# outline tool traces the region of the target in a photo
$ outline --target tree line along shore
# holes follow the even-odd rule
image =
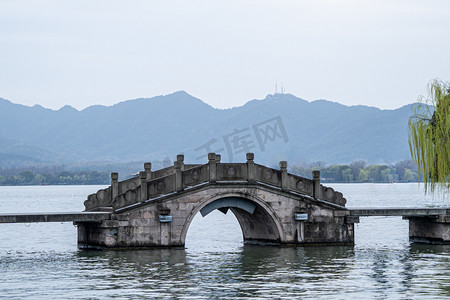
[[[110,174],[106,172],[90,171],[84,171],[74,172],[64,171],[52,174],[50,173],[46,173],[42,174],[38,172],[35,173],[30,171],[23,171],[18,174],[7,176],[0,175],[0,186],[13,186],[36,185],[101,185],[110,183]]]
[[[375,183],[398,182],[418,182],[418,175],[417,168],[411,160],[406,160],[391,164],[379,164],[369,165],[363,161],[356,161],[349,164],[337,164],[328,166],[320,161],[308,166],[302,166],[294,165],[290,167],[290,172],[304,177],[311,178],[311,174],[313,170],[319,170],[321,173],[321,181],[331,183],[364,183],[371,182]]]
[[[381,164],[369,165],[362,161],[358,161],[347,164],[343,164],[327,165],[321,161],[306,165],[290,165],[289,172],[303,177],[310,178],[313,170],[319,170],[321,173],[321,182],[351,183],[363,183],[372,182],[376,183],[391,182],[418,182],[418,176],[417,169],[411,160],[406,160],[391,164]],[[110,183],[110,172],[102,171],[69,171],[60,166],[39,168],[35,167],[28,169],[22,168],[0,169],[0,186],[44,185],[106,185]]]

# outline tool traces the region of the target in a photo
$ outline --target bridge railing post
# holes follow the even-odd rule
[[[254,183],[255,181],[255,170],[254,157],[254,153],[248,153],[246,154],[247,164],[247,178],[249,183]]]
[[[215,183],[217,179],[217,169],[216,158],[216,154],[214,153],[208,153],[209,174],[209,182],[211,183]]]
[[[119,189],[118,184],[118,173],[116,172],[112,172],[111,175],[111,202],[114,201],[114,200],[118,194]]]
[[[178,158],[177,156],[177,161],[174,162],[175,180],[175,189],[177,192],[183,190],[183,186],[182,173],[183,162],[178,160]],[[184,159],[184,156],[183,157]]]
[[[312,170],[313,182],[313,197],[317,199],[319,199],[322,197],[321,192],[322,191],[320,181],[320,171],[318,170],[314,170],[313,172]]]
[[[152,165],[150,162],[146,162],[145,164],[144,162],[144,167],[146,175],[147,182],[148,181],[152,180],[152,173],[151,169]]]
[[[182,154],[178,154],[177,157],[177,162],[179,162],[181,167],[181,171],[184,171],[184,155]]]
[[[146,200],[147,200],[147,174],[145,171],[141,171],[142,172],[139,172],[140,190],[140,201],[143,202]]]
[[[281,189],[284,191],[289,191],[289,179],[287,171],[287,161],[280,161],[279,163],[281,174]]]

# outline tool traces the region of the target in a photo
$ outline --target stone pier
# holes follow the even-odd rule
[[[357,217],[384,216],[402,216],[404,219],[409,221],[409,240],[414,243],[435,244],[450,244],[450,209],[446,208],[360,208],[358,209],[354,208],[350,210],[350,215]]]
[[[408,217],[409,223],[409,238],[411,242],[419,243],[442,244],[450,244],[450,215],[438,215],[436,216]]]

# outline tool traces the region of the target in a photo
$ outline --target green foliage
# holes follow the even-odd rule
[[[352,170],[349,168],[342,170],[342,180],[347,182],[351,182],[353,181],[353,177]]]
[[[391,182],[393,181],[393,177],[391,173],[391,169],[387,168],[385,168],[385,169],[381,171],[381,177],[383,181],[387,182]]]
[[[362,168],[359,172],[357,179],[358,182],[367,182],[368,180],[368,170],[363,169]]]
[[[404,176],[403,177],[405,181],[409,181],[408,182],[413,180],[414,178],[414,174],[412,170],[408,169],[406,169],[404,173]]]
[[[321,170],[321,181],[326,182],[353,182],[357,183],[372,182],[412,182],[418,180],[417,171],[412,161],[402,161],[398,162],[394,165],[373,165],[367,166],[365,162],[361,161],[351,163],[350,165],[336,165],[326,166],[325,163],[321,164],[320,169],[315,162],[307,167],[294,165],[289,167],[289,171],[304,177],[311,178],[312,170]]]
[[[434,193],[436,187],[443,188],[449,188],[450,168],[450,83],[446,83],[438,80],[434,80],[429,83],[428,89],[429,99],[420,99],[419,105],[414,108],[414,114],[409,120],[409,143],[411,155],[418,168],[419,180],[423,178],[427,192],[429,186]]]
[[[30,183],[32,182],[35,176],[31,172],[27,171],[25,171],[20,174],[21,178],[21,182],[22,180],[25,184]]]
[[[8,185],[12,186],[19,185],[81,185],[104,184],[109,184],[110,178],[108,173],[104,172],[91,171],[73,172],[68,172],[66,171],[55,174],[45,174],[35,173],[28,171],[24,171],[17,175],[5,176],[0,176],[0,185]]]

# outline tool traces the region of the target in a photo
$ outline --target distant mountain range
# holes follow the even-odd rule
[[[325,100],[307,101],[289,94],[268,95],[264,100],[252,100],[242,106],[224,110],[214,108],[181,90],[169,95],[131,100],[111,106],[92,106],[80,111],[68,106],[55,111],[38,105],[31,107],[15,104],[0,97],[0,167],[53,163],[88,163],[96,162],[121,163],[132,161],[173,160],[176,154],[184,153],[187,163],[203,163],[207,161],[206,155],[209,151],[222,153],[222,161],[245,161],[245,152],[255,152],[255,162],[275,166],[279,160],[287,160],[291,163],[323,161],[327,163],[347,163],[357,160],[364,160],[369,163],[390,163],[410,158],[407,137],[407,124],[411,111],[411,104],[395,110],[381,110],[377,108],[364,106],[347,106]]]

